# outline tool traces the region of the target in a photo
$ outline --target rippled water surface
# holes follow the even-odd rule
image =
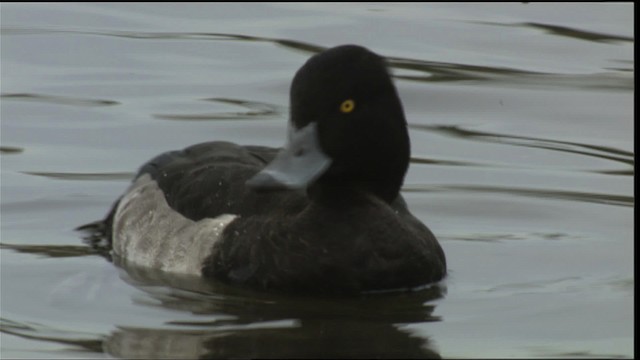
[[[633,4],[559,4],[537,3],[479,4],[117,4],[1,4],[1,352],[5,358],[218,357],[633,357],[634,235],[634,105]],[[266,295],[190,278],[175,278],[138,269],[122,270],[87,247],[74,227],[101,218],[126,187],[138,166],[160,152],[210,140],[279,146],[284,142],[290,78],[309,56],[327,47],[347,43],[363,44],[388,58],[410,123],[413,159],[403,191],[412,211],[436,233],[447,255],[450,274],[441,286],[410,294],[389,294],[343,299]]]

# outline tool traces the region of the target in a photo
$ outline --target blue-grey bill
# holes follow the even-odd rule
[[[278,153],[275,159],[253,177],[246,182],[247,186],[257,189],[271,190],[282,189],[296,189],[305,187],[316,179],[326,171],[331,163],[331,159],[322,150],[319,143],[316,123],[313,122],[301,129],[296,130],[290,133],[288,144]]]

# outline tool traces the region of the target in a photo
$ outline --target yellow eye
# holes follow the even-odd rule
[[[355,104],[354,100],[350,99],[343,101],[340,106],[340,111],[343,113],[351,113],[355,108]]]

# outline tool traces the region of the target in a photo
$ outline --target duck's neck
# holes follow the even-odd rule
[[[308,188],[309,195],[312,199],[319,196],[328,197],[354,192],[367,192],[388,203],[393,202],[397,197],[404,182],[404,178],[409,166],[411,150],[409,136],[404,116],[401,112],[399,117],[396,113],[394,121],[387,121],[383,120],[394,116],[384,114],[371,118],[370,122],[378,124],[362,134],[358,141],[358,146],[350,146],[348,150],[334,154],[328,153],[332,160],[331,167]]]
[[[398,197],[401,184],[392,188],[387,184],[381,184],[372,182],[368,183],[324,182],[317,182],[307,187],[307,194],[312,201],[326,203],[343,204],[354,197],[361,197],[369,194],[374,196],[387,203],[391,203]]]
[[[368,193],[388,203],[393,202],[399,195],[409,163],[409,145],[396,147],[400,149],[379,152],[372,150],[370,156],[352,160],[343,163],[335,162],[329,170],[314,183],[307,188],[310,199],[338,197],[353,193]]]

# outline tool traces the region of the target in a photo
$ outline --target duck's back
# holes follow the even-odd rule
[[[243,146],[227,142],[208,142],[191,146],[185,149],[161,154],[141,167],[136,178],[147,175],[159,186],[171,208],[186,218],[196,221],[205,218],[213,218],[223,214],[246,216],[272,211],[279,208],[276,204],[286,201],[291,212],[295,210],[295,203],[301,206],[305,198],[303,191],[269,192],[256,192],[246,187],[244,183],[274,158],[278,149],[259,146]]]
[[[306,204],[304,192],[290,191],[275,193],[259,193],[246,188],[245,182],[275,156],[277,149],[257,146],[242,146],[226,142],[209,142],[191,146],[186,149],[164,153],[154,158],[142,166],[128,189],[120,199],[115,203],[105,221],[106,236],[115,256],[120,262],[172,272],[189,273],[200,276],[204,258],[210,254],[213,244],[224,237],[223,232],[226,226],[239,217],[251,217],[261,213],[277,211],[283,216],[288,212],[296,212]]]

